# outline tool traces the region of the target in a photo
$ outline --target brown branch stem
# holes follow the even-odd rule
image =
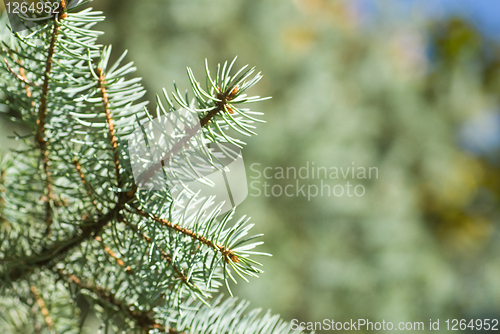
[[[133,271],[130,266],[126,266],[123,260],[118,257],[115,252],[112,251],[109,247],[105,245],[101,237],[97,236],[96,235],[94,239],[98,241],[101,245],[107,254],[113,258],[116,262],[120,266],[125,268],[125,270],[128,274],[132,274],[134,272]]]
[[[202,236],[197,234],[190,230],[182,227],[176,224],[173,224],[169,221],[165,219],[160,218],[141,210],[137,208],[133,208],[137,211],[128,210],[128,211],[153,220],[161,225],[190,237],[215,250],[220,252],[224,257],[227,263],[230,259],[233,262],[238,263],[239,259],[237,255],[231,250],[227,249],[223,246],[214,244],[212,241]]]
[[[75,165],[75,167],[78,173],[84,187],[88,194],[90,199],[97,210],[98,214],[102,214],[101,213],[97,208],[97,204],[98,204],[94,196],[91,188],[86,179],[85,175],[82,170],[80,162],[75,158],[73,161],[73,165]]]
[[[37,304],[40,309],[40,311],[49,330],[52,330],[54,326],[54,323],[49,314],[49,312],[42,297],[41,297],[39,292],[37,288],[33,285],[30,285],[30,290]]]
[[[60,269],[55,271],[63,278],[69,282],[73,283],[82,289],[88,290],[94,294],[100,299],[116,307],[125,314],[128,318],[133,320],[142,330],[158,329],[162,332],[167,332],[167,329],[162,325],[156,322],[151,316],[151,312],[146,312],[137,310],[133,310],[131,306],[120,300],[112,292],[105,288],[92,284],[84,279],[79,278],[75,275],[66,273]],[[168,329],[168,333],[177,333],[171,331],[171,329]]]
[[[104,215],[101,215],[97,221],[89,218],[82,222],[81,232],[77,233],[66,240],[55,243],[49,247],[44,248],[40,253],[23,258],[19,258],[7,261],[7,260],[0,261],[11,267],[7,272],[9,280],[15,281],[32,272],[34,267],[53,266],[56,259],[82,244],[83,242],[100,233],[103,228],[110,222],[115,219],[118,214],[124,207],[125,202],[128,200],[123,196],[113,209]]]
[[[165,163],[169,161],[171,156],[174,155],[184,148],[188,142],[199,130],[207,125],[213,117],[222,111],[224,111],[226,106],[230,110],[232,109],[227,105],[235,96],[238,92],[238,88],[237,86],[232,89],[225,92],[219,92],[217,96],[218,102],[216,102],[215,108],[208,112],[204,117],[200,119],[199,123],[200,124],[186,130],[186,135],[181,138],[178,142],[173,145],[172,149],[167,152],[158,162],[153,163],[144,173],[140,174],[136,181],[138,185],[143,185],[148,181],[163,167]]]
[[[182,281],[188,283],[187,278],[184,274],[181,269],[174,265],[173,261],[170,255],[166,252],[163,249],[159,248],[160,253],[163,259],[170,265],[171,265],[178,276]],[[140,231],[138,227],[131,223],[123,219],[119,220],[124,223],[138,236],[149,244],[153,244],[153,240]],[[194,286],[196,285],[190,282],[188,282]]]
[[[49,91],[50,76],[51,74],[53,62],[53,58],[55,51],[55,47],[59,33],[60,27],[59,23],[54,19],[53,26],[53,30],[46,60],[44,75],[44,81],[42,87],[42,92],[40,100],[40,106],[38,112],[38,121],[37,119],[38,131],[36,140],[40,148],[44,173],[45,174],[46,202],[46,217],[45,221],[47,226],[47,234],[50,234],[50,229],[53,219],[53,211],[51,202],[55,197],[53,191],[48,148],[48,144],[45,138],[45,131],[47,112],[47,102]],[[60,19],[64,19],[66,16],[66,0],[61,0],[60,5],[61,12]]]
[[[4,62],[7,68],[11,74],[12,74],[19,80],[26,84],[27,94],[28,97],[31,97],[31,93],[29,90],[29,86],[35,86],[39,87],[38,83],[30,82],[26,77],[24,68],[20,67],[19,71],[20,73],[19,74],[14,71],[10,66],[6,58],[4,58]]]
[[[114,122],[112,116],[110,105],[109,98],[106,87],[107,81],[106,83],[105,75],[101,68],[97,68],[98,82],[98,86],[101,92],[106,118],[109,134],[109,138],[113,152],[113,160],[115,165],[115,169],[117,184],[120,185],[120,172],[121,168],[119,159],[119,155],[118,142],[115,133]]]

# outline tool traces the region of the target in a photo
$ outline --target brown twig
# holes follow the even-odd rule
[[[53,30],[46,60],[44,76],[44,81],[42,87],[42,91],[39,110],[38,111],[38,131],[37,140],[42,147],[46,145],[44,137],[45,133],[45,119],[47,115],[47,101],[49,90],[50,75],[52,70],[53,58],[58,35],[59,35],[60,26],[58,22],[54,20],[54,26]],[[59,8],[60,8],[62,14],[59,15],[59,19],[63,19],[66,18],[66,0],[61,0]]]
[[[120,185],[120,172],[121,168],[119,158],[118,142],[115,133],[114,124],[113,120],[110,106],[109,99],[106,87],[107,81],[106,83],[105,75],[101,68],[97,68],[97,74],[99,78],[98,82],[98,86],[101,92],[104,106],[107,124],[108,125],[109,137],[111,144],[113,152],[113,158],[115,166],[115,171],[117,180],[117,184]]]
[[[220,88],[218,86],[218,92],[217,97],[220,101],[216,103],[216,107],[205,115],[200,121],[201,128],[202,127],[206,126],[212,118],[225,109],[224,107],[228,107],[228,103],[233,100],[236,95],[239,91],[238,85],[230,90],[224,92],[220,92]],[[231,114],[232,109],[229,108],[228,110]]]
[[[153,240],[140,231],[138,227],[122,218],[122,219],[119,220],[129,227],[132,231],[149,244],[153,244]],[[169,254],[162,249],[160,249],[160,252],[163,258],[170,264],[172,264],[172,259]]]
[[[49,330],[52,330],[54,326],[54,323],[49,314],[49,312],[42,297],[40,295],[37,289],[34,285],[30,285],[30,290],[37,304],[40,309],[40,311],[44,318],[44,320]]]
[[[26,84],[25,87],[27,97],[31,99],[32,95],[29,81],[28,81],[24,68],[20,66],[20,67],[19,71],[21,76]],[[35,106],[35,102],[33,100],[30,105]],[[32,83],[36,86],[39,87],[39,85],[35,83]]]
[[[139,209],[135,208],[136,211],[128,210],[128,211],[153,220],[158,223],[166,227],[175,231],[183,234],[201,242],[203,244],[215,250],[220,252],[224,257],[227,264],[231,260],[232,262],[236,263],[240,262],[238,256],[231,250],[224,247],[220,245],[216,245],[211,241],[202,236],[197,234],[186,228],[184,228],[176,224],[173,224],[167,220],[160,218],[145,212]]]
[[[225,92],[219,92],[217,97],[220,101],[216,103],[216,107],[200,119],[200,124],[186,130],[186,135],[184,136],[176,143],[172,147],[160,160],[149,167],[144,173],[140,174],[136,181],[138,185],[143,185],[148,181],[164,166],[165,162],[169,161],[171,157],[176,154],[184,148],[188,142],[198,131],[209,123],[211,119],[226,108],[231,113],[232,110],[228,104],[236,95],[239,91],[238,85],[233,88]]]
[[[59,23],[54,19],[54,26],[46,60],[44,76],[44,81],[42,87],[42,92],[40,100],[40,106],[38,112],[38,118],[37,122],[38,128],[36,139],[41,151],[42,160],[45,177],[46,198],[44,198],[46,203],[46,216],[47,234],[50,233],[50,229],[53,219],[53,215],[51,202],[55,197],[53,192],[51,172],[50,169],[50,162],[48,150],[48,144],[45,138],[45,131],[47,112],[47,102],[49,91],[50,76],[51,74],[53,62],[53,58],[55,51],[55,47],[59,33],[60,27]],[[61,0],[60,5],[61,12],[60,19],[64,19],[66,16],[66,0]]]
[[[60,3],[60,5],[58,11],[59,15],[58,15],[60,20],[62,20],[66,18],[67,16],[66,9],[67,11],[67,0],[61,0]]]
[[[56,259],[82,244],[83,242],[96,235],[110,222],[114,220],[119,211],[123,208],[124,203],[120,201],[116,206],[107,213],[99,217],[97,221],[89,218],[82,222],[81,232],[77,233],[66,240],[59,242],[53,244],[49,247],[44,248],[40,253],[27,257],[8,261],[4,260],[0,262],[7,263],[11,267],[8,272],[8,276],[11,281],[15,281],[30,273],[33,270],[26,270],[26,267],[40,267],[53,265]]]
[[[163,249],[159,248],[160,253],[163,259],[167,261],[167,263],[173,267],[177,275],[182,281],[190,284],[196,287],[195,283],[189,282],[188,282],[187,278],[182,271],[182,270],[175,265],[170,255],[166,252]],[[120,221],[126,224],[132,231],[149,244],[153,244],[153,240],[140,231],[138,227],[122,218]]]
[[[144,330],[157,329],[161,332],[165,332],[171,334],[179,333],[171,328],[167,329],[162,325],[157,322],[152,317],[151,311],[149,312],[134,310],[131,306],[120,300],[109,290],[93,284],[77,277],[75,274],[68,274],[59,269],[57,272],[61,277],[83,289],[90,291],[100,299],[116,307],[123,312],[128,318],[133,320],[140,328]]]
[[[29,86],[35,86],[39,87],[40,85],[36,83],[32,82],[29,81],[26,76],[24,68],[20,67],[19,71],[20,73],[19,74],[14,71],[10,66],[6,58],[4,58],[4,62],[8,70],[19,80],[26,84],[27,94],[28,97],[31,97],[31,93],[29,90]]]
[[[86,189],[90,199],[95,207],[99,215],[100,214],[101,214],[100,210],[97,207],[98,204],[94,196],[90,185],[87,181],[85,175],[82,170],[80,162],[75,158],[72,162],[76,169],[79,175],[83,185],[85,189]]]
[[[10,259],[9,260],[3,259],[0,262],[6,264],[10,267],[6,273],[7,278],[11,281],[16,281],[32,272],[35,267],[53,266],[57,259],[80,245],[85,241],[94,236],[99,234],[100,232],[107,224],[116,219],[120,212],[130,200],[134,197],[136,188],[134,188],[130,191],[121,195],[118,201],[106,214],[100,214],[98,220],[90,218],[85,219],[81,224],[81,230],[65,240],[53,243],[52,245],[45,247],[37,254],[22,258]],[[26,269],[26,267],[32,267],[32,269]]]
[[[106,252],[107,253],[116,261],[116,263],[122,267],[124,267],[126,272],[129,274],[133,274],[133,271],[130,266],[126,266],[123,260],[118,257],[109,247],[105,245],[102,239],[98,236],[96,236],[95,239],[96,240],[99,242]]]

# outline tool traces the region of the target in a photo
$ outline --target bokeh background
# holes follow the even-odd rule
[[[164,86],[171,92],[174,79],[180,87],[189,87],[185,69],[188,65],[202,79],[205,57],[213,65],[239,55],[237,65],[252,64],[265,75],[264,80],[252,92],[258,95],[272,95],[272,100],[259,104],[258,109],[265,112],[266,124],[258,129],[259,135],[249,140],[243,155],[251,183],[251,164],[259,163],[261,167],[303,167],[308,163],[328,167],[378,167],[378,178],[367,179],[323,180],[333,185],[347,181],[365,186],[366,192],[362,197],[317,196],[308,200],[302,196],[249,196],[236,212],[252,216],[254,231],[265,233],[263,249],[274,256],[262,259],[265,271],[261,277],[235,286],[236,295],[251,300],[253,306],[267,308],[289,320],[308,321],[366,319],[373,321],[428,321],[451,319],[500,318],[500,209],[500,2],[493,0],[422,0],[418,1],[330,0],[96,0],[93,7],[104,11],[108,19],[98,27],[106,32],[100,42],[113,45],[116,58],[125,49],[129,50],[128,59],[134,61],[149,93],[147,97],[151,102]],[[0,125],[1,147],[9,147],[13,143],[5,138],[12,130],[11,124]],[[284,186],[296,180],[257,180]],[[300,181],[320,186],[321,179]]]

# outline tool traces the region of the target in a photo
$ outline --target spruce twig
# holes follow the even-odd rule
[[[224,257],[227,262],[231,261],[235,263],[239,263],[239,258],[234,252],[234,251],[223,246],[214,244],[211,240],[209,240],[205,237],[195,233],[188,229],[172,223],[165,219],[163,219],[139,209],[135,208],[135,211],[131,210],[128,210],[129,212],[138,214],[143,217],[151,219],[155,222],[160,224],[172,230],[183,234],[193,239],[197,240],[203,244],[221,253]]]

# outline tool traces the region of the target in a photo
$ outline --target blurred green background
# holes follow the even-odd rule
[[[189,88],[185,67],[191,66],[198,78],[203,78],[204,57],[213,65],[239,55],[237,65],[251,64],[264,73],[264,79],[252,92],[258,95],[271,95],[273,99],[258,105],[267,123],[258,129],[259,136],[250,139],[244,154],[249,183],[256,180],[283,187],[297,180],[258,179],[249,166],[259,162],[258,170],[268,167],[301,167],[314,163],[318,167],[378,167],[378,178],[322,180],[330,185],[350,183],[366,187],[365,196],[317,196],[309,200],[302,196],[252,196],[254,189],[236,213],[251,215],[255,232],[265,233],[262,249],[274,255],[263,259],[265,273],[258,279],[235,286],[236,295],[251,300],[254,307],[270,308],[288,320],[308,321],[366,319],[373,321],[423,321],[427,325],[430,319],[447,319],[500,318],[500,247],[499,238],[500,160],[500,53],[495,22],[500,22],[500,8],[495,2],[449,1],[435,1],[221,0],[96,0],[93,7],[104,11],[108,19],[98,27],[107,33],[100,39],[103,44],[113,44],[116,58],[125,48],[130,51],[127,59],[135,61],[152,102],[163,86],[171,92],[173,79],[181,87]],[[308,179],[300,183],[320,186],[321,179]],[[3,124],[0,128],[3,138],[11,131],[11,126]],[[2,138],[1,147],[11,145]]]

